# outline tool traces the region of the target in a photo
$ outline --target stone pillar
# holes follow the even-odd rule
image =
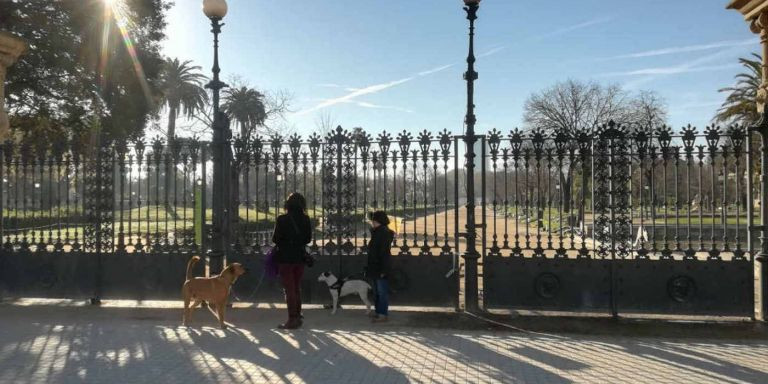
[[[759,33],[762,51],[762,80],[756,95],[757,110],[761,118],[752,129],[760,134],[762,143],[761,154],[761,167],[760,182],[761,186],[760,199],[761,233],[760,238],[761,244],[760,251],[755,258],[755,267],[758,278],[756,296],[756,305],[755,318],[764,321],[768,321],[768,189],[768,151],[768,122],[765,108],[768,101],[768,10],[764,10],[750,21],[750,28],[753,33]]]
[[[762,81],[757,93],[756,98],[758,113],[762,116],[765,106],[767,100],[768,102],[768,10],[762,12],[756,17],[750,21],[750,28],[753,33],[759,34],[762,51]]]
[[[768,0],[732,0],[726,8],[739,11],[749,24],[752,32],[759,34],[762,48],[762,80],[757,92],[756,99],[757,109],[761,118],[749,129],[760,134],[762,145],[761,151],[760,196],[760,209],[761,225],[754,229],[760,229],[760,248],[755,258],[755,268],[757,279],[755,318],[764,321],[768,321],[768,114],[765,108],[768,101]]]
[[[0,141],[3,141],[10,136],[10,129],[8,117],[5,108],[5,97],[4,88],[5,78],[8,68],[14,64],[22,54],[26,53],[27,44],[21,39],[7,32],[0,31]]]
[[[762,82],[758,90],[756,97],[758,112],[762,115],[765,105],[768,100],[768,0],[731,0],[727,6],[727,9],[732,9],[741,13],[746,21],[750,26],[750,30],[754,33],[759,34],[762,48]]]

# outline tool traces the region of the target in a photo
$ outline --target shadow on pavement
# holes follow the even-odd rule
[[[455,313],[395,312],[390,323],[371,325],[361,310],[343,310],[334,316],[324,310],[306,310],[306,328],[294,331],[281,331],[274,328],[285,316],[284,310],[241,308],[228,311],[228,320],[233,326],[227,330],[217,329],[215,318],[206,310],[198,309],[191,327],[180,327],[181,309],[155,308],[119,308],[36,306],[25,307],[2,305],[0,311],[0,382],[79,383],[83,382],[202,383],[227,382],[301,382],[314,383],[375,382],[528,382],[568,383],[586,375],[595,379],[616,370],[631,372],[643,369],[651,375],[675,374],[705,381],[734,382],[768,382],[768,375],[752,362],[765,361],[768,343],[748,338],[730,340],[707,338],[687,341],[613,333],[586,337],[512,330]],[[631,328],[617,326],[612,332]]]

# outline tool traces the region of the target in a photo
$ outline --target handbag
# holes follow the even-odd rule
[[[308,251],[306,246],[304,244],[303,248],[303,261],[306,266],[310,268],[314,266],[316,260],[314,256]],[[297,224],[293,218],[289,214],[288,216],[298,237],[301,232]]]
[[[266,254],[264,260],[264,270],[267,277],[274,279],[278,277],[279,273],[278,263],[275,258],[276,254],[278,250],[276,246],[270,249]]]

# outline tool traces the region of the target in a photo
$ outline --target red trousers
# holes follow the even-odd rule
[[[299,321],[301,314],[301,281],[304,271],[304,264],[279,264],[279,273],[285,292],[287,306],[289,317],[289,321]]]

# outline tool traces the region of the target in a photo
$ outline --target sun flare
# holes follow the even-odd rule
[[[133,19],[130,8],[125,2],[125,0],[102,0],[104,4],[104,12],[101,61],[101,73],[107,73],[110,38],[110,33],[113,21],[122,38],[123,43],[131,59],[135,71],[137,75],[146,98],[151,103],[152,97],[148,84],[132,38],[130,34],[130,30],[135,30],[137,27]]]

